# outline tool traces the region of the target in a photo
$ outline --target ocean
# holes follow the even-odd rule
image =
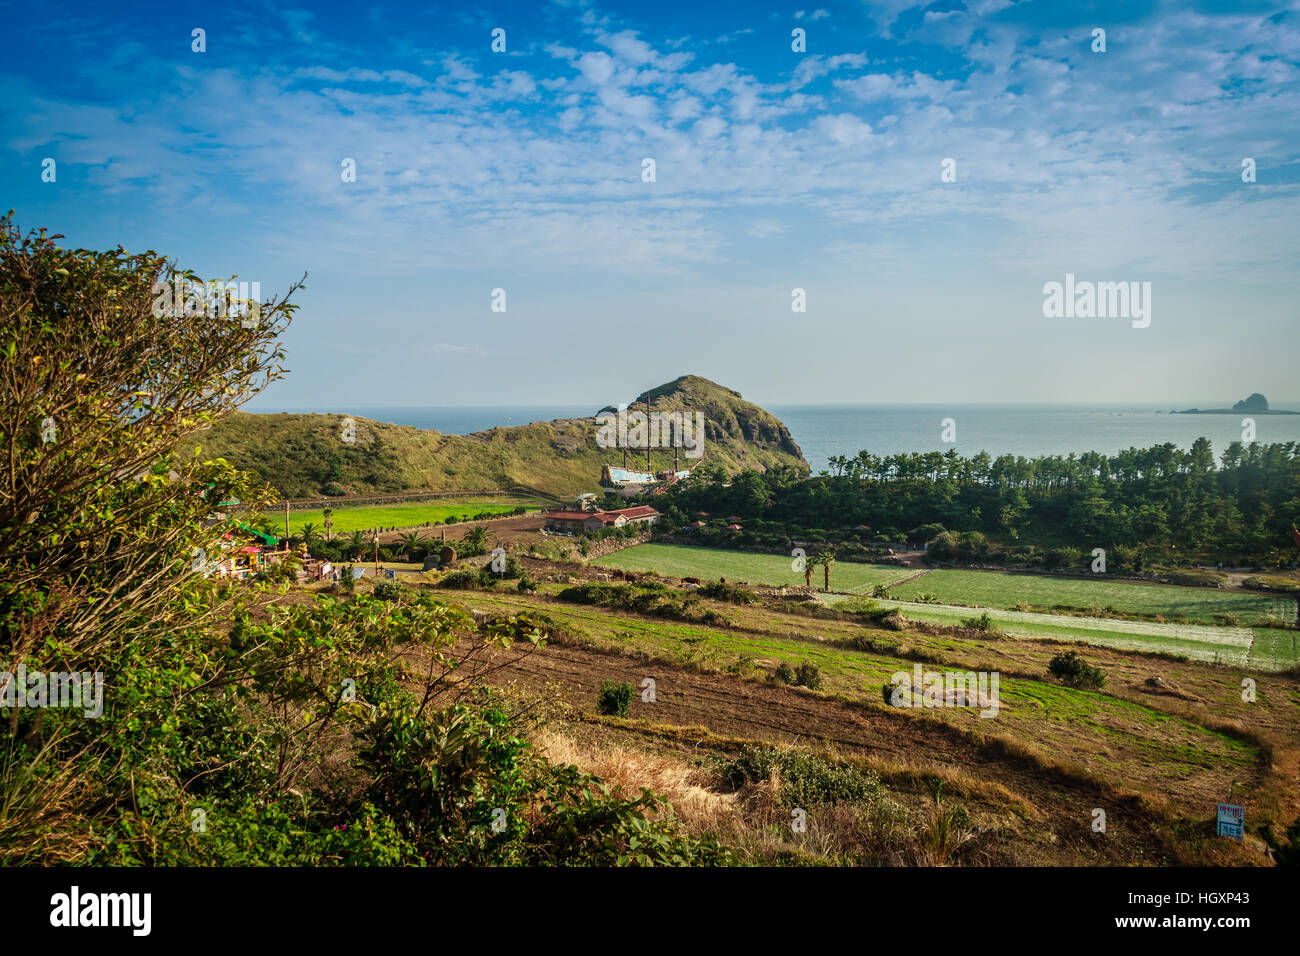
[[[1216,456],[1231,442],[1243,440],[1242,414],[1216,415],[1169,415],[1170,407],[1100,405],[953,405],[774,405],[765,407],[785,423],[815,472],[826,469],[831,455],[853,456],[865,449],[876,455],[954,450],[966,457],[984,450],[994,457],[1007,453],[1028,457],[1096,451],[1110,455],[1131,447],[1144,447],[1169,442],[1186,449],[1200,436],[1210,439]],[[530,406],[353,407],[336,411],[377,420],[459,434],[553,419],[594,416],[596,408],[591,405]],[[1300,415],[1255,415],[1256,442],[1300,441]],[[953,419],[949,434],[956,442],[944,442],[945,419]],[[269,411],[322,411],[284,408]]]

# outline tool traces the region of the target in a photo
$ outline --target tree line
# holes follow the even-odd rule
[[[1146,547],[1174,560],[1296,560],[1293,526],[1300,521],[1300,443],[1230,443],[1216,462],[1209,439],[1199,438],[1187,450],[1170,443],[1108,455],[1096,452],[1028,458],[1020,456],[958,455],[956,451],[832,457],[829,470],[805,479],[790,467],[728,475],[705,464],[691,480],[668,490],[660,501],[688,516],[698,513],[782,523],[796,529],[853,529],[864,525],[886,540],[900,540],[927,526],[961,532],[979,532],[1007,546]]]

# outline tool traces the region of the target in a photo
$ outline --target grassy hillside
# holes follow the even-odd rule
[[[598,483],[602,464],[623,464],[620,450],[597,448],[595,410],[592,418],[541,422],[457,436],[354,417],[355,442],[342,441],[345,414],[235,414],[195,441],[205,458],[224,458],[239,467],[256,473],[287,497],[429,489],[434,490],[484,489],[520,485],[559,495],[599,491]],[[653,411],[688,409],[705,413],[705,460],[730,471],[788,465],[809,469],[788,430],[777,418],[730,390],[697,376],[684,376],[636,398],[640,409],[648,396]],[[672,467],[671,451],[654,451],[655,469]]]

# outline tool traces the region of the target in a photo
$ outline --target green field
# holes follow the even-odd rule
[[[891,599],[879,603],[899,607],[906,618],[951,626],[987,610],[1000,629],[1013,636],[1078,641],[1122,649],[1176,654],[1194,660],[1278,670],[1300,664],[1300,631],[1239,626],[1210,626],[1214,615],[1232,613],[1248,623],[1276,606],[1276,598],[1208,589],[1016,575],[1000,572],[935,570],[891,589]],[[667,575],[787,586],[803,584],[803,574],[792,571],[790,559],[780,556],[651,543],[635,546],[595,560],[592,564],[635,571],[655,571]],[[902,580],[916,573],[913,569],[841,562],[831,566],[831,587],[836,593],[822,597],[831,605],[868,593],[877,584]],[[1168,622],[1118,620],[1100,609],[1108,607],[1120,613],[1183,614],[1186,621]],[[1048,613],[1056,605],[1099,611],[1088,617]],[[906,598],[929,592],[947,604],[911,603]],[[1022,602],[1039,610],[1019,612],[1013,608]],[[814,584],[821,584],[820,569],[814,569]]]
[[[335,509],[331,515],[333,535],[337,535],[377,527],[413,527],[429,522],[441,522],[452,515],[459,520],[485,511],[495,514],[508,513],[521,505],[533,511],[543,506],[542,500],[523,497],[503,496],[486,496],[475,498],[433,499],[406,504],[345,507]],[[290,533],[298,533],[304,524],[310,522],[320,531],[324,531],[324,516],[321,510],[290,511]],[[274,524],[283,517],[268,515]]]
[[[724,576],[730,582],[740,581],[771,586],[802,586],[805,582],[804,574],[793,570],[791,557],[685,546],[649,543],[634,546],[594,560],[591,564],[635,571],[655,571],[666,575],[714,580]],[[838,562],[831,567],[831,589],[866,595],[876,585],[900,580],[915,572],[902,567]],[[813,568],[813,582],[819,587],[823,579],[821,568]]]
[[[1258,649],[1273,638],[1259,639],[1250,628],[1148,622],[1015,611],[992,608],[972,608],[872,599],[882,606],[897,607],[908,620],[954,626],[985,611],[1002,632],[1017,637],[1077,641],[1124,650],[1171,653],[1193,660],[1237,666],[1254,665],[1266,670],[1279,670],[1291,666],[1284,657],[1294,646],[1285,640],[1300,633],[1278,629],[1281,658],[1272,653],[1252,653],[1252,641]],[[833,605],[853,598],[831,595],[826,602]]]
[[[932,594],[940,603],[1012,609],[1023,602],[1035,610],[1048,610],[1061,607],[1098,613],[1094,616],[1106,616],[1106,611],[1124,613],[1178,615],[1190,622],[1218,623],[1216,615],[1235,614],[1243,625],[1251,624],[1284,601],[1294,615],[1294,602],[1271,596],[1213,589],[1117,581],[1059,578],[1000,572],[938,569],[891,590],[890,597],[902,601],[914,600],[923,593]]]
[[[1300,631],[1275,628],[1254,628],[1255,642],[1251,656],[1252,661],[1263,667],[1278,670],[1286,670],[1300,666]]]

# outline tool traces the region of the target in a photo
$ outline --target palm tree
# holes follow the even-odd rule
[[[324,524],[326,531],[326,538],[327,542],[332,540],[331,530],[332,526],[331,516],[333,512],[333,508],[326,508],[323,510]]]
[[[824,572],[824,591],[829,593],[829,572],[830,566],[835,560],[834,553],[830,551],[822,551],[809,560],[809,565],[822,565]]]
[[[465,536],[463,540],[477,548],[481,548],[485,546],[488,534],[487,529],[480,525],[471,529]]]
[[[306,522],[302,527],[300,532],[302,541],[310,548],[312,544],[319,540],[321,535],[314,522]]]
[[[368,540],[364,532],[360,530],[353,530],[347,540],[347,545],[354,559],[357,560],[364,558],[368,544]]]
[[[414,560],[414,553],[423,543],[421,532],[417,531],[401,534],[399,537],[405,549],[405,552],[409,560]]]

